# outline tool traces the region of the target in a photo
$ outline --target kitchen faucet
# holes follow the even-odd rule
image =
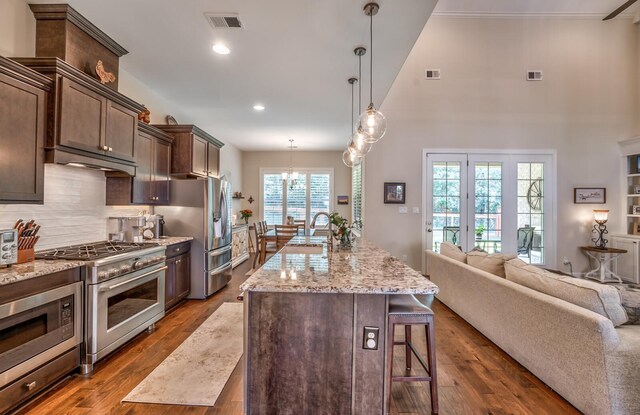
[[[329,231],[328,240],[329,249],[333,251],[333,236],[332,225],[331,221],[330,214],[326,212],[319,212],[314,215],[314,216],[311,222],[310,227],[311,228],[315,228],[315,224],[318,217],[318,216],[323,215],[327,217],[328,221],[328,227]]]

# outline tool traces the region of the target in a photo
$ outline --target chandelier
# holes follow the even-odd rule
[[[290,155],[290,165],[288,171],[282,173],[282,177],[284,184],[289,183],[289,190],[293,190],[299,175],[298,172],[294,171],[292,166],[293,154],[293,149],[297,147],[293,146],[294,139],[289,139],[290,145],[289,143]]]

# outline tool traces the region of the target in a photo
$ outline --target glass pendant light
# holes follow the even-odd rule
[[[367,142],[365,135],[354,126],[355,130],[350,139],[347,149],[356,156],[362,157],[370,151],[372,147],[372,143]],[[359,95],[358,106],[358,113],[362,107],[361,102],[361,82],[357,81],[361,78],[361,60],[363,55],[366,54],[366,49],[362,47],[358,47],[354,49],[354,53],[358,56],[359,63],[358,68],[358,79],[354,78],[350,78],[349,81],[352,87],[351,95],[352,101],[352,124],[353,126],[354,102],[353,83],[358,82]]]
[[[346,166],[351,168],[360,165],[362,162],[362,157],[357,156],[352,153],[351,153],[348,149],[343,152],[343,156],[342,157],[343,161]]]
[[[382,113],[375,108],[372,95],[373,73],[373,16],[377,14],[380,6],[376,3],[368,3],[364,8],[365,15],[370,17],[370,99],[370,103],[368,107],[360,116],[358,122],[357,131],[364,135],[365,142],[374,143],[380,140],[386,132],[386,119]]]

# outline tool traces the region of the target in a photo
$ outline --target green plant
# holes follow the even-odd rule
[[[475,232],[477,236],[480,236],[485,232],[486,228],[482,223],[475,228]]]
[[[348,245],[351,243],[352,237],[352,233],[353,229],[357,227],[361,227],[361,221],[355,221],[349,224],[347,219],[343,218],[336,210],[335,212],[331,213],[329,217],[330,223],[334,226],[333,231],[333,235],[336,240],[340,241],[341,244]]]

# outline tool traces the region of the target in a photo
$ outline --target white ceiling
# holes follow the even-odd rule
[[[345,149],[351,125],[349,76],[357,75],[357,60],[353,52],[354,47],[368,44],[369,20],[362,11],[365,0],[66,0],[72,6],[129,51],[121,60],[120,66],[193,118],[177,120],[184,123],[195,123],[222,141],[246,150],[285,150],[291,137],[300,150]],[[381,8],[374,20],[374,101],[379,106],[422,30],[437,0],[379,0]],[[244,28],[240,30],[212,29],[204,16],[205,12],[238,12]],[[231,54],[223,56],[211,52],[211,44],[220,40],[230,47]],[[251,108],[257,103],[265,104],[266,110],[260,114]],[[52,0],[25,0],[34,3],[50,3]],[[363,94],[363,106],[368,103]]]
[[[557,14],[564,15],[594,15],[604,17],[627,1],[625,0],[439,0],[433,14],[467,15],[506,14],[522,15],[533,14],[552,15]],[[638,10],[638,3],[627,9],[626,16],[632,14]]]

